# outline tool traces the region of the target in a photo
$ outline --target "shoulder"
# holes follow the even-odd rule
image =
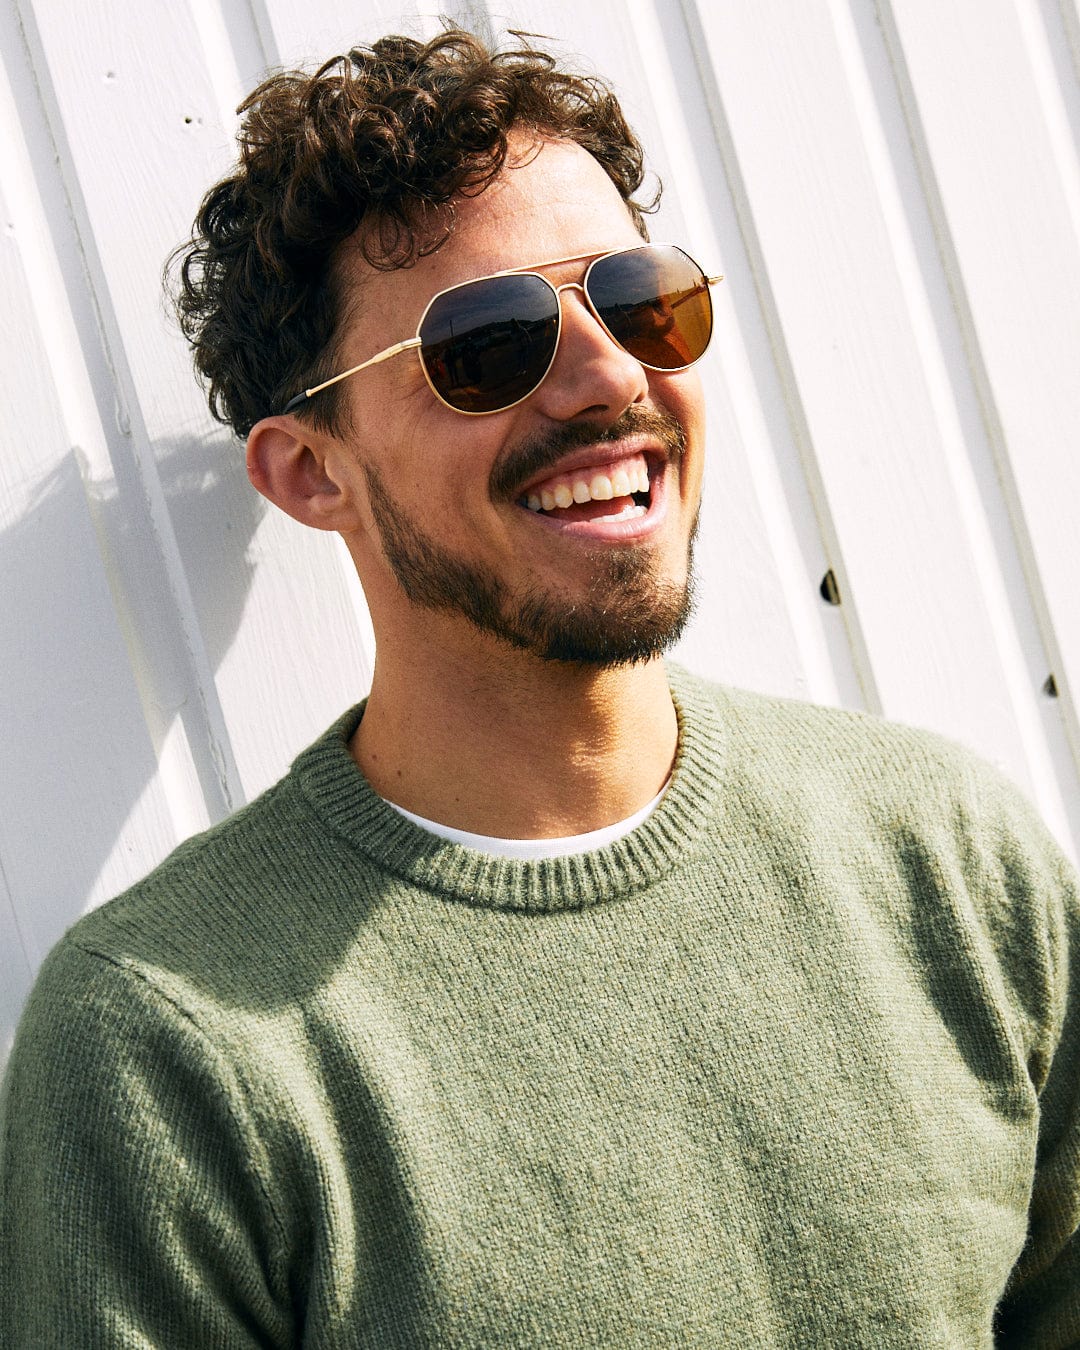
[[[279,989],[301,989],[305,949],[316,950],[341,913],[334,901],[344,892],[362,900],[366,859],[339,839],[323,817],[308,786],[329,761],[339,775],[360,777],[348,756],[345,741],[359,714],[352,710],[298,757],[289,773],[266,792],[222,822],[182,843],[160,865],[122,894],[84,916],[64,935],[43,968],[37,984],[57,995],[78,976],[107,987],[132,978],[153,985],[163,996],[189,1008],[208,995],[211,1002],[255,1005]]]
[[[221,823],[185,841],[142,880],[73,924],[43,961],[18,1026],[5,1081],[8,1096],[27,1102],[53,1102],[59,1114],[63,1095],[77,1094],[64,1110],[77,1115],[86,1092],[159,1076],[199,1085],[195,1096],[210,1091],[232,1101],[234,1074],[254,1072],[266,1023],[283,1009],[303,1006],[349,940],[332,929],[342,907],[326,903],[328,891],[348,889],[328,879],[355,861],[321,821],[304,788],[304,775],[342,740],[345,718],[300,755],[285,778]]]
[[[722,728],[724,799],[729,825],[762,833],[782,849],[802,839],[817,858],[898,873],[915,889],[966,894],[991,926],[1020,921],[1033,934],[1060,926],[1062,912],[1076,907],[1076,879],[1073,867],[1024,793],[997,767],[943,735],[866,714],[715,685],[680,671],[672,681],[676,698],[692,702],[698,716],[714,717]]]
[[[947,737],[866,714],[725,688],[680,673],[672,683],[677,696],[692,700],[699,715],[715,717],[723,728],[724,830],[755,841],[772,866],[812,878],[831,893],[847,887],[910,934],[918,932],[941,964],[974,954],[999,969],[1017,1006],[1043,1027],[1056,1021],[1068,979],[1066,949],[1080,930],[1080,906],[1075,869],[1023,792],[998,768]]]
[[[961,812],[987,830],[1030,835],[1033,843],[1047,839],[1044,825],[1021,791],[1001,770],[967,748],[939,733],[890,721],[868,713],[763,694],[716,684],[675,668],[671,684],[677,701],[692,702],[695,711],[716,718],[722,727],[727,771],[780,795],[824,793],[846,808],[863,801],[867,809],[888,812],[906,805],[916,817],[940,818],[941,809]]]

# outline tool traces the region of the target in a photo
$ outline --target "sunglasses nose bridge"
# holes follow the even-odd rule
[[[555,346],[548,369],[548,374],[554,361],[562,339],[563,331],[563,305],[562,300],[563,292],[575,290],[581,292],[587,311],[609,337],[611,336],[596,310],[585,284],[577,281],[567,282],[557,285],[543,277],[554,293],[558,309],[558,325],[555,341]]]
[[[557,286],[550,283],[558,301],[559,309],[559,340],[562,335],[563,319],[562,292],[570,290],[580,291],[584,301],[585,308],[607,337],[615,341],[617,346],[625,350],[613,337],[598,311],[585,283],[576,281],[561,284]]]
[[[581,292],[585,300],[586,305],[591,311],[592,307],[585,286],[580,282],[568,282],[558,285],[548,282],[555,294],[559,312],[559,335],[561,336],[563,316],[563,304],[562,300],[563,292],[571,290],[576,290]]]

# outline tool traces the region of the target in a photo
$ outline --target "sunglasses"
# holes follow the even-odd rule
[[[328,386],[408,350],[416,349],[427,384],[438,399],[455,411],[468,415],[484,415],[507,410],[530,396],[542,384],[555,359],[562,326],[561,292],[580,289],[593,315],[615,343],[649,370],[680,371],[689,368],[703,356],[712,335],[713,313],[710,288],[724,277],[707,275],[682,249],[670,244],[645,244],[599,255],[585,254],[538,264],[543,268],[592,258],[581,282],[555,286],[534,269],[510,270],[470,280],[441,291],[430,300],[421,317],[415,337],[390,346],[373,357],[297,395],[282,410],[289,414]]]

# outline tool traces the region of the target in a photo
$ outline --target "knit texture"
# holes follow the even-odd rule
[[[76,924],[43,965],[12,1054],[0,1109],[0,1344],[22,1350],[106,1347],[542,1348],[561,1347],[1065,1347],[1080,1343],[1080,905],[1069,869],[1028,806],[991,770],[947,742],[863,716],[717,689],[673,671],[681,745],[671,786],[657,810],[631,835],[596,853],[531,863],[495,859],[435,839],[378,799],[347,754],[357,708],[301,756],[283,782],[224,824],[183,845],[145,881]]]

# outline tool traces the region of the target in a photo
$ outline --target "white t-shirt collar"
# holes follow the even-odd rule
[[[669,779],[657,796],[628,818],[597,830],[562,838],[512,839],[482,835],[453,828],[417,815],[392,802],[387,802],[393,809],[420,827],[439,837],[489,855],[522,861],[536,861],[588,852],[614,843],[642,824],[655,809],[668,787]]]

